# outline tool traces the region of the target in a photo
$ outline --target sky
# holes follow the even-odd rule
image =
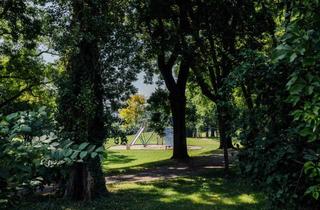
[[[138,90],[138,94],[143,95],[147,98],[153,93],[156,87],[156,84],[145,84],[144,81],[144,75],[145,74],[142,73],[138,74],[138,80],[133,83],[134,85]]]

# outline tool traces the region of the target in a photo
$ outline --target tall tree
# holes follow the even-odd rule
[[[190,31],[189,22],[185,9],[184,1],[169,1],[151,0],[146,2],[138,2],[138,9],[142,32],[144,35],[144,40],[149,46],[150,53],[152,53],[156,58],[159,70],[164,80],[169,93],[170,106],[173,119],[174,138],[173,159],[187,159],[188,157],[186,139],[186,121],[185,117],[186,107],[186,98],[185,91],[191,64],[191,58],[192,46],[188,41],[188,32]]]
[[[102,146],[105,138],[104,117],[102,76],[102,71],[100,59],[100,50],[99,46],[102,30],[98,30],[104,25],[106,6],[104,1],[83,0],[83,1],[73,0],[70,6],[70,12],[72,16],[71,23],[71,30],[78,33],[74,40],[75,42],[74,50],[70,55],[66,73],[66,80],[60,91],[59,117],[60,123],[64,126],[64,130],[73,141],[79,144],[86,142],[93,144],[99,147]],[[102,172],[99,157],[90,159],[87,163],[75,163],[71,168],[65,194],[66,196],[76,200],[89,200],[99,195],[106,193],[106,189],[105,180]]]
[[[217,110],[220,138],[220,147],[224,149],[225,165],[228,170],[228,155],[227,148],[232,146],[230,133],[231,129],[231,101],[232,91],[228,86],[228,77],[234,66],[237,55],[238,49],[247,44],[248,40],[255,40],[256,37],[260,37],[266,28],[258,27],[261,22],[265,23],[267,19],[262,15],[263,10],[258,12],[254,3],[250,1],[218,1],[212,2],[194,1],[190,1],[187,8],[189,17],[192,21],[192,35],[199,48],[199,51],[195,51],[194,56],[195,58],[192,67],[196,80],[201,88],[204,95],[217,104]],[[257,44],[254,41],[250,44]]]

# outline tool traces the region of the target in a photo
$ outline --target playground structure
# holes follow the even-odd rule
[[[132,142],[127,144],[126,147],[127,150],[130,150],[131,147],[139,144],[136,143],[139,141],[142,143],[140,145],[144,145],[142,146],[146,148],[148,146],[153,148],[157,147],[154,145],[160,145],[166,149],[174,147],[173,146],[173,139],[172,132],[168,132],[166,131],[171,129],[166,129],[165,132],[165,141],[163,139],[161,136],[160,138],[157,134],[157,144],[150,144],[149,145],[150,141],[155,134],[153,131],[147,137],[144,133],[145,130],[147,130],[147,126],[146,123],[144,123],[137,132]],[[164,142],[166,143],[165,144],[164,146]],[[169,139],[171,140],[166,140]],[[170,135],[172,136],[169,136]]]
[[[111,150],[165,150],[172,149],[173,147],[173,129],[169,127],[164,129],[164,135],[165,136],[161,137],[159,135],[152,131],[148,132],[148,128],[146,123],[143,123],[141,127],[139,129],[134,136],[133,140],[128,142],[127,145],[115,145],[110,147]],[[203,147],[197,146],[193,146],[189,145],[188,148],[190,150],[195,150],[200,149]],[[156,137],[156,142],[155,140],[153,137]]]

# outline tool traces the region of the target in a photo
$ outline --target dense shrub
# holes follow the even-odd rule
[[[45,185],[56,184],[62,184],[64,176],[67,176],[65,169],[74,162],[78,161],[83,162],[90,158],[94,158],[102,153],[103,149],[87,143],[76,145],[72,142],[57,137],[54,132],[54,124],[52,118],[47,113],[44,107],[36,111],[30,111],[18,112],[5,116],[0,116],[0,196],[1,206],[6,206],[10,205],[20,197],[30,192],[34,192],[42,189]]]
[[[312,1],[303,1],[293,7],[292,14],[296,16],[287,26],[284,34],[280,37],[278,45],[272,52],[270,56],[260,52],[247,51],[243,53],[242,62],[234,73],[237,77],[238,84],[246,84],[246,88],[250,90],[250,96],[253,100],[254,106],[243,111],[240,119],[242,130],[240,137],[243,147],[239,156],[239,164],[242,174],[262,185],[266,191],[272,208],[279,209],[320,209],[319,199],[320,191],[320,158],[319,136],[320,122],[319,112],[320,108],[320,75],[319,71],[320,63],[320,34],[317,26],[320,20],[315,8],[319,8],[319,3]]]

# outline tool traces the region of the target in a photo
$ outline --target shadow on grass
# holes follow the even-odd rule
[[[106,153],[104,153],[104,159],[108,161],[108,162],[112,162],[117,164],[121,164],[131,162],[137,159],[130,157],[126,156],[128,155],[123,155],[113,151],[110,151],[110,150]]]
[[[194,210],[262,210],[265,205],[265,201],[263,195],[244,183],[234,176],[228,179],[223,179],[223,170],[216,169],[209,170],[207,174],[196,176],[188,176],[180,178],[160,181],[147,183],[127,183],[111,185],[108,186],[111,193],[107,196],[85,204],[71,202],[60,199],[46,200],[32,204],[26,205],[24,207],[20,206],[19,210],[30,209],[30,205],[35,210],[39,209],[60,210],[87,210],[91,209],[108,210]]]
[[[224,166],[224,159],[223,154],[214,150],[214,152],[202,153],[199,155],[190,157],[189,161],[184,162],[180,162],[175,160],[169,159],[151,162],[140,164],[133,166],[129,166],[121,167],[114,169],[105,169],[105,175],[108,176],[113,175],[130,174],[157,169],[161,167],[181,167],[198,168],[208,166],[217,166],[221,167]],[[131,159],[124,155],[113,154],[108,157],[107,163],[113,162],[114,155],[116,159],[123,157],[124,158],[123,163],[127,163],[128,161],[132,161],[135,159]],[[119,163],[122,163],[122,160],[119,160]],[[231,163],[233,158],[231,158]]]

